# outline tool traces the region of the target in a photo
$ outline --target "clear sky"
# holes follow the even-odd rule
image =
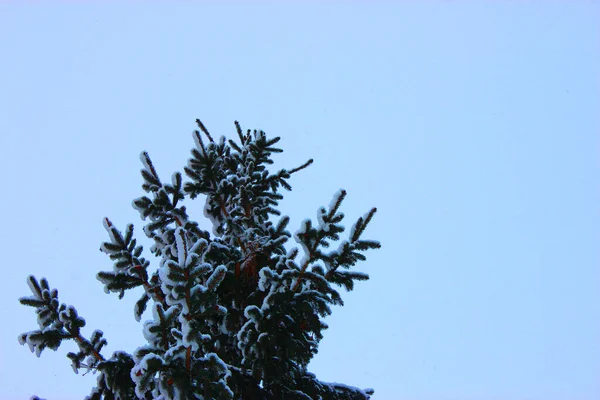
[[[47,277],[65,303],[73,304],[87,321],[86,332],[102,328],[109,342],[107,355],[118,349],[132,351],[144,341],[132,311],[137,295],[106,295],[94,274],[112,268],[109,259],[97,249],[107,237],[101,222],[105,215],[121,228],[131,221],[142,227],[130,200],[142,194],[139,153],[147,149],[163,178],[184,167],[190,153],[195,118],[201,118],[214,136],[235,135],[234,120],[282,137],[283,154],[278,156],[279,167],[293,167],[312,157],[316,163],[290,180],[294,188],[281,205],[294,231],[341,187],[348,191],[344,212],[352,220],[376,205],[379,211],[364,237],[381,240],[383,247],[357,268],[372,277],[345,296],[346,306],[334,310],[319,353],[309,367],[320,379],[376,389],[375,399],[454,400],[590,400],[600,398],[600,5],[596,1],[428,1],[327,3],[319,2],[281,6],[265,3],[152,3],[0,2],[0,149],[3,283],[0,295],[3,326],[0,330],[0,399],[26,399],[34,393],[51,400],[83,399],[96,377],[74,375],[65,354],[76,349],[71,343],[38,359],[16,341],[19,333],[37,328],[33,310],[19,305],[16,298],[29,294],[25,279],[29,273]],[[205,226],[200,203],[188,203],[190,211]]]

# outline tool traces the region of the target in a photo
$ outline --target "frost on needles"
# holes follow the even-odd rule
[[[86,398],[90,400],[111,399],[245,399],[252,400],[369,399],[374,390],[323,382],[306,369],[316,352],[326,326],[322,319],[331,313],[331,306],[343,304],[338,288],[353,290],[355,280],[367,280],[369,275],[350,269],[359,261],[365,260],[364,251],[381,247],[379,242],[361,238],[376,210],[372,209],[354,223],[347,236],[342,237],[344,215],[340,209],[347,192],[339,190],[328,206],[319,208],[316,221],[305,219],[293,236],[299,246],[287,250],[285,245],[292,236],[286,229],[290,219],[278,210],[282,189],[291,190],[288,178],[311,164],[311,159],[299,167],[271,172],[272,155],[283,151],[276,147],[279,137],[269,139],[263,131],[244,131],[236,121],[237,141],[221,138],[216,142],[201,122],[196,120],[200,130],[194,132],[195,147],[184,171],[189,179],[186,183],[178,171],[168,181],[162,181],[147,152],[141,154],[144,196],[134,200],[133,205],[145,223],[143,231],[153,242],[150,251],[158,263],[152,266],[134,237],[133,224],[120,231],[107,217],[103,222],[109,238],[100,248],[113,262],[112,270],[99,272],[97,276],[107,293],[117,293],[120,299],[130,289],[141,295],[134,305],[134,317],[138,322],[148,307],[153,318],[143,323],[143,333],[147,342],[130,353],[119,350],[110,356],[102,355],[107,341],[99,329],[87,336],[83,331],[85,321],[74,307],[60,302],[57,290],[50,287],[46,278],[27,277],[32,295],[19,299],[22,304],[35,308],[39,329],[21,334],[18,340],[38,356],[47,348],[57,350],[63,340],[74,340],[79,351],[67,353],[76,374],[80,369],[97,373],[97,384]],[[204,215],[210,223],[210,232],[189,216],[182,201],[199,197],[204,201]]]

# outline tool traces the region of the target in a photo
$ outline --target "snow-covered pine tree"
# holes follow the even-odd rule
[[[67,353],[76,374],[81,368],[98,374],[97,384],[86,400],[113,399],[271,399],[368,399],[374,390],[322,382],[306,369],[316,352],[326,325],[322,319],[331,313],[331,306],[344,304],[336,286],[352,291],[355,280],[367,280],[369,275],[349,270],[358,261],[366,260],[363,251],[380,247],[379,242],[362,239],[363,232],[375,213],[375,207],[358,219],[345,239],[340,238],[344,216],[339,210],[347,192],[338,190],[329,205],[318,210],[316,223],[307,218],[293,236],[299,246],[286,251],[286,243],[292,235],[286,230],[289,220],[277,209],[282,189],[292,190],[287,181],[291,175],[311,164],[311,160],[296,168],[271,173],[272,155],[283,151],[275,146],[280,137],[268,139],[263,131],[244,132],[236,121],[238,142],[222,137],[216,142],[198,119],[199,130],[194,132],[196,146],[184,171],[190,180],[184,183],[180,172],[173,174],[170,183],[161,180],[147,152],[141,154],[144,196],[132,201],[145,223],[144,233],[154,241],[150,250],[158,260],[158,266],[153,269],[134,238],[133,224],[121,231],[108,219],[103,220],[110,239],[99,249],[113,260],[113,270],[97,273],[107,293],[116,292],[121,299],[127,290],[140,287],[144,292],[134,306],[134,315],[138,322],[149,304],[153,317],[142,326],[147,343],[131,353],[118,351],[107,357],[101,353],[107,342],[99,329],[86,338],[82,330],[86,323],[73,307],[59,302],[57,289],[51,289],[46,278],[27,277],[33,296],[20,298],[20,303],[36,308],[39,329],[20,335],[19,340],[39,356],[45,348],[56,350],[63,340],[74,340],[79,351]],[[205,196],[204,214],[211,221],[212,235],[189,217],[183,202],[186,197],[193,198]],[[339,244],[335,250],[327,250],[334,243]]]

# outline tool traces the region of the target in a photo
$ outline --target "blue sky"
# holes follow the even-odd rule
[[[360,283],[327,321],[330,327],[310,368],[322,379],[377,389],[374,399],[437,399],[592,400],[600,397],[600,186],[600,34],[600,5],[591,1],[405,2],[305,4],[233,3],[124,4],[110,3],[0,4],[0,170],[2,174],[3,265],[2,316],[9,321],[0,332],[0,399],[24,399],[34,393],[49,399],[83,399],[96,376],[74,376],[65,355],[72,346],[36,357],[17,343],[17,334],[37,328],[33,311],[19,305],[16,298],[28,294],[26,275],[46,276],[63,301],[74,305],[87,321],[86,332],[102,328],[109,342],[107,355],[121,349],[132,351],[143,342],[141,327],[132,317],[134,294],[121,300],[105,294],[94,275],[111,264],[97,249],[107,237],[101,222],[106,215],[118,226],[141,221],[130,200],[141,195],[139,152],[148,150],[161,176],[167,177],[187,163],[196,118],[201,118],[214,136],[235,135],[234,120],[282,138],[278,166],[293,167],[312,157],[316,163],[292,179],[293,190],[280,205],[295,230],[341,187],[348,191],[344,212],[353,220],[375,205],[380,209],[365,236],[382,241],[383,247],[357,268],[371,275],[371,281]],[[187,204],[203,225],[202,204]]]

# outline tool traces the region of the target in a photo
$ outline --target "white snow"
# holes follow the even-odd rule
[[[339,189],[334,195],[332,199],[329,204],[329,210],[332,210],[340,199],[341,198],[346,195],[346,191],[343,189]]]
[[[149,388],[141,383],[148,368],[148,360],[159,360],[164,365],[164,359],[153,353],[151,353],[146,355],[131,369],[130,376],[135,384],[135,391],[138,398],[145,398],[145,393]]]
[[[263,267],[259,272],[259,278],[258,287],[260,291],[266,291],[271,283],[270,281],[272,280],[274,273],[269,267]]]
[[[304,220],[303,220],[299,229],[295,232],[294,237],[295,241],[300,244],[306,253],[310,252],[309,251],[309,250],[304,243],[301,238],[303,235],[307,233],[308,228],[311,224],[311,220],[310,219],[306,219]]]
[[[39,294],[37,290],[37,289],[34,284],[35,280],[35,277],[31,275],[29,275],[27,279],[27,283],[36,299],[42,300],[39,298]],[[41,278],[44,279],[46,278]]]
[[[187,347],[191,347],[194,352],[200,348],[200,344],[198,340],[194,340],[194,338],[198,338],[199,335],[203,339],[210,339],[210,336],[201,334],[198,332],[193,332],[190,322],[185,318],[183,314],[179,314],[178,320],[181,325],[181,330],[183,337],[181,344]]]
[[[184,267],[186,263],[187,254],[187,245],[185,235],[185,228],[178,227],[175,232],[176,246],[179,266]]]
[[[206,282],[206,285],[209,290],[213,290],[221,283],[225,276],[227,269],[224,265],[219,265],[213,272]]]
[[[211,198],[207,196],[203,210],[203,213],[206,218],[211,222],[212,226],[212,232],[215,237],[219,237],[217,230],[220,225],[220,221],[212,215],[209,211],[211,208],[210,199]]]
[[[148,152],[146,151],[144,151],[140,153],[140,159],[145,169],[152,174],[153,169],[151,163]]]

